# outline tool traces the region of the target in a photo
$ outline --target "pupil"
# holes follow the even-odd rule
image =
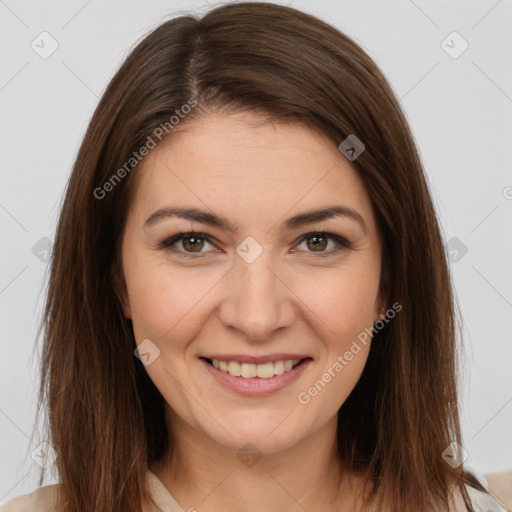
[[[198,237],[188,237],[184,239],[184,243],[190,243],[190,241],[194,241],[191,243],[191,247],[194,249],[201,248],[200,242],[201,244],[201,239]]]
[[[317,248],[319,247],[321,248],[325,248],[325,237],[320,237],[314,236],[316,237],[311,237],[310,240],[313,240],[313,246]],[[323,244],[321,241],[319,245],[318,243],[318,240],[323,240]]]

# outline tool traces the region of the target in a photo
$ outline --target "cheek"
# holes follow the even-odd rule
[[[293,289],[309,309],[313,312],[317,319],[317,326],[321,329],[322,337],[327,340],[329,345],[340,351],[347,342],[350,346],[350,341],[366,328],[371,328],[374,322],[375,306],[378,290],[379,274],[366,267],[348,267],[335,270],[331,270],[322,274],[318,272],[311,278],[304,277],[297,281],[297,286]]]
[[[137,342],[147,338],[154,340],[162,346],[168,339],[173,339],[173,346],[182,338],[190,338],[200,326],[197,316],[201,310],[201,306],[210,291],[219,280],[219,276],[210,274],[205,276],[203,271],[201,275],[190,270],[180,272],[163,262],[161,257],[157,259],[141,255],[132,255],[130,260],[126,262],[125,272],[134,332]],[[172,350],[172,346],[167,347]]]

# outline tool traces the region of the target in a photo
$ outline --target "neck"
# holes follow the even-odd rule
[[[165,458],[152,464],[150,469],[160,480],[184,510],[207,512],[232,512],[243,510],[258,512],[274,511],[299,512],[306,510],[317,510],[342,512],[356,510],[354,474],[342,467],[337,454],[336,441],[337,417],[332,419],[313,435],[290,448],[279,452],[262,454],[259,458],[240,460],[236,451],[227,449],[184,423],[175,414],[170,423],[173,427],[171,434],[173,449]]]

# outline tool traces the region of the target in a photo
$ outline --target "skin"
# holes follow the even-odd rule
[[[366,328],[370,330],[385,308],[378,289],[381,269],[381,240],[368,193],[353,166],[324,134],[303,124],[263,124],[261,115],[246,113],[212,114],[187,123],[147,155],[123,231],[122,264],[127,293],[123,295],[125,317],[132,319],[137,344],[148,338],[161,352],[145,369],[166,401],[167,425],[175,447],[174,454],[149,466],[185,511],[192,507],[203,512],[337,510],[357,510],[354,493],[360,478],[338,462],[335,446],[337,412],[358,381],[367,359],[370,342],[345,366],[307,405],[299,402],[297,395],[311,387]],[[261,355],[274,352],[299,352],[314,358],[296,382],[266,397],[243,396],[222,387],[197,358],[208,353]],[[171,206],[192,206],[225,217],[240,227],[236,233],[172,216],[145,228],[144,223],[155,210]],[[340,204],[358,211],[365,221],[366,231],[352,218],[340,216],[282,232],[280,228],[291,215]],[[187,240],[178,240],[170,250],[158,245],[179,232],[203,232],[213,241],[200,240],[199,255]],[[254,237],[264,252],[250,264],[235,252],[247,236]],[[354,245],[350,251],[328,238],[328,245],[316,248],[309,233],[323,231],[343,237]],[[238,449],[251,442],[263,456],[249,468],[237,458]]]

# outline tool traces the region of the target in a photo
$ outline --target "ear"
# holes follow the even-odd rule
[[[381,319],[385,316],[387,307],[387,298],[382,290],[380,290],[376,300],[375,302],[374,317],[374,323]]]
[[[115,293],[119,301],[126,319],[131,319],[131,311],[127,289],[125,280],[122,271],[119,267],[117,260],[113,262],[111,275],[112,281]]]
[[[390,267],[386,252],[382,252],[381,273],[379,283],[379,289],[375,303],[374,318],[374,323],[386,316],[386,312],[389,308],[389,299],[391,294],[390,277],[389,271]]]

